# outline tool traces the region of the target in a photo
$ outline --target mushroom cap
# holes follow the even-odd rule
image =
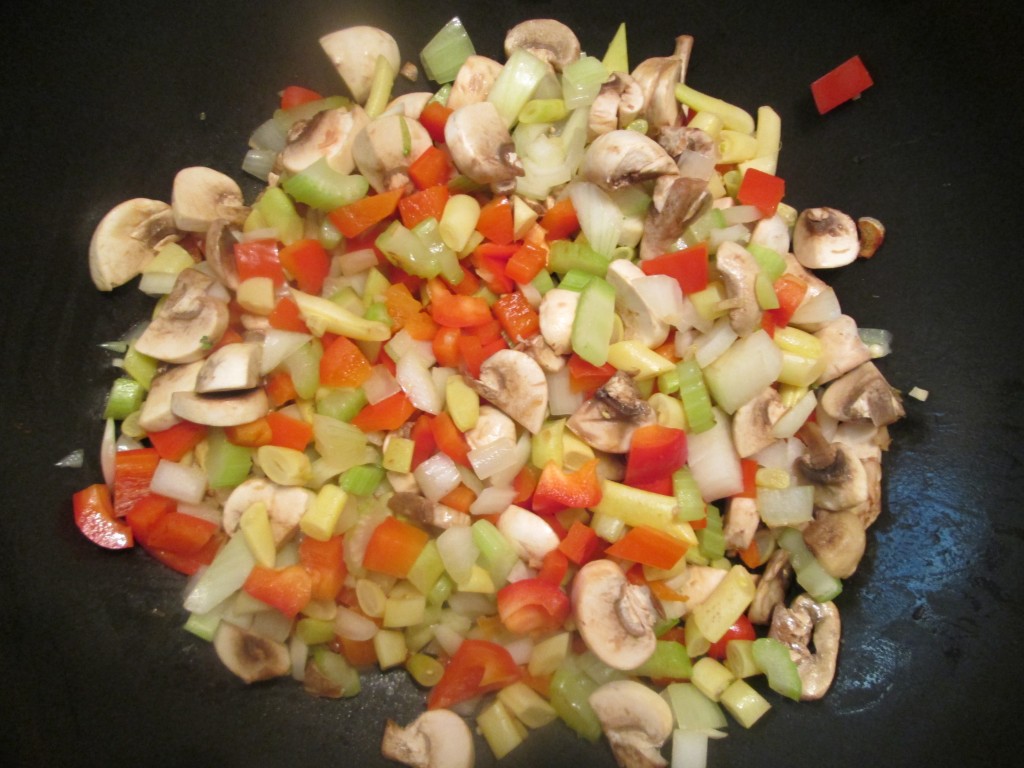
[[[858,419],[869,419],[877,426],[887,425],[896,421],[905,414],[900,398],[892,389],[877,367],[868,360],[831,383],[826,389],[820,400],[821,405],[827,414],[840,421],[850,421]]]
[[[370,120],[360,105],[320,111],[308,120],[297,123],[289,133],[287,143],[279,157],[282,168],[289,173],[299,173],[323,157],[332,169],[341,174],[350,174],[354,167],[352,149],[355,138]]]
[[[631,585],[618,565],[608,559],[588,561],[578,572],[573,582],[572,593],[573,615],[578,629],[588,648],[605,663],[616,669],[625,670],[635,669],[647,660],[655,650],[656,638],[653,629],[655,615],[648,588]]]
[[[632,77],[639,84],[644,96],[643,116],[648,122],[651,128],[674,125],[678,118],[680,109],[679,102],[675,96],[675,86],[682,81],[682,62],[679,57],[652,57],[641,62],[632,72]]]
[[[500,515],[497,527],[511,544],[521,559],[525,560],[532,567],[539,567],[545,556],[559,546],[559,538],[550,524],[539,515],[516,505],[511,505]]]
[[[480,408],[476,424],[464,433],[467,442],[472,450],[488,444],[502,438],[515,442],[517,438],[515,422],[500,409],[490,405],[482,404]]]
[[[597,184],[607,190],[613,190],[633,184],[648,181],[664,175],[678,175],[678,168],[674,160],[657,142],[643,134],[632,130],[618,129],[599,136],[587,147],[579,171],[580,178]]]
[[[720,245],[716,253],[715,262],[729,298],[738,301],[739,305],[729,310],[730,325],[737,334],[742,337],[761,327],[762,312],[755,293],[755,284],[760,268],[753,256],[741,245],[732,241],[726,241]]]
[[[229,289],[237,290],[240,282],[233,247],[237,240],[233,231],[232,223],[226,219],[219,218],[212,221],[206,231],[204,255],[206,263],[215,277]]]
[[[784,603],[793,575],[793,569],[790,563],[789,553],[784,549],[778,548],[769,557],[768,561],[755,589],[755,593],[747,612],[748,617],[753,624],[770,624],[775,607]]]
[[[539,309],[539,326],[542,337],[551,350],[559,355],[568,354],[572,348],[571,344],[572,328],[580,297],[580,292],[557,288],[553,288],[543,295]]]
[[[505,56],[511,56],[512,52],[518,49],[524,49],[552,66],[556,71],[560,71],[580,57],[581,49],[579,41],[572,29],[555,19],[531,19],[516,25],[507,32],[504,43]]]
[[[821,207],[806,209],[799,214],[793,233],[793,252],[797,260],[805,267],[811,269],[840,267],[849,264],[857,258],[860,247],[857,226],[849,215],[832,208]]]
[[[833,602],[819,603],[806,594],[801,594],[793,600],[788,610],[784,605],[777,605],[773,613],[769,635],[790,647],[802,684],[801,700],[819,700],[830,687],[835,673],[841,633],[841,622],[838,609]],[[811,654],[810,647],[813,642],[815,651]]]
[[[476,183],[490,185],[493,189],[508,192],[513,188],[517,177],[524,175],[523,167],[515,151],[515,145],[504,120],[493,103],[487,100],[460,107],[450,115],[445,127],[445,141],[451,153],[453,162],[460,172]]]
[[[170,363],[186,363],[201,359],[205,356],[211,346],[218,342],[228,327],[229,313],[226,301],[211,295],[210,291],[217,285],[212,278],[194,268],[187,268],[179,274],[172,289],[157,314],[137,340],[135,344],[136,350],[151,357]]]
[[[452,85],[447,104],[450,109],[455,110],[468,105],[484,101],[487,97],[494,82],[502,70],[502,64],[487,57],[474,54],[468,57],[460,68]]]
[[[643,296],[632,283],[636,280],[646,277],[642,270],[627,259],[616,259],[609,264],[605,278],[615,290],[615,299],[616,311],[624,324],[623,337],[627,339],[637,339],[647,347],[652,349],[664,343],[668,336],[669,326],[655,314],[655,308],[648,305]]]
[[[265,391],[262,387],[239,392],[204,394],[193,391],[178,391],[171,395],[171,408],[173,413],[180,418],[198,424],[221,427],[236,426],[254,421],[266,415],[269,411],[269,401]]]
[[[661,176],[656,182],[654,203],[649,208],[645,218],[639,255],[641,262],[656,257],[672,250],[676,242],[690,223],[710,207],[711,197],[707,190],[707,180],[698,178],[670,175]],[[659,206],[658,201],[659,193],[663,198]]]
[[[864,527],[859,517],[852,511],[840,511],[834,512],[819,510],[814,519],[802,532],[808,547],[825,570],[834,578],[845,579],[853,575],[864,554],[866,545],[866,536]]]
[[[536,361],[526,353],[506,348],[490,356],[481,366],[479,380],[473,384],[480,394],[533,434],[540,431],[547,412],[548,398],[548,386],[546,376]]]
[[[656,415],[646,400],[641,396],[629,374],[620,371],[615,374],[572,414],[565,425],[595,450],[619,454],[628,452],[633,433],[639,427],[656,423]]]
[[[235,488],[224,503],[222,515],[222,525],[226,533],[233,536],[237,531],[242,514],[252,505],[259,502],[266,505],[275,543],[279,545],[291,537],[297,528],[299,521],[309,507],[313,497],[312,492],[303,488],[282,486],[264,478],[249,478]]]
[[[768,386],[761,393],[738,408],[734,414],[731,426],[734,444],[740,458],[747,458],[773,443],[776,439],[772,433],[772,427],[787,410],[778,391],[772,386]]]
[[[419,121],[408,118],[403,114],[387,114],[370,121],[356,135],[352,144],[352,158],[359,171],[377,192],[383,192],[405,186],[409,181],[407,169],[425,150],[434,145],[430,135]]]
[[[378,57],[383,55],[393,70],[398,73],[401,63],[399,48],[396,41],[388,32],[375,27],[364,25],[357,25],[332,32],[320,37],[319,44],[336,69],[355,100],[360,103],[364,103],[368,97]]]
[[[790,247],[790,230],[784,219],[777,213],[770,217],[761,219],[755,224],[751,233],[751,243],[770,248],[780,254],[788,254]]]
[[[822,347],[822,356],[826,361],[825,369],[815,382],[816,386],[830,382],[871,359],[871,352],[860,338],[856,321],[848,315],[842,315],[813,333],[820,340]]]
[[[641,683],[629,679],[607,682],[592,693],[588,700],[598,718],[615,754],[618,763],[625,768],[650,768],[667,765],[659,751],[672,732],[674,723],[673,713],[665,698]]]
[[[214,169],[202,166],[194,166],[180,170],[173,181],[171,205],[176,227],[181,230],[192,232],[206,232],[214,220],[224,219],[240,225],[248,213],[240,187],[232,178]]]
[[[142,198],[133,198],[120,203],[105,214],[98,224],[91,237],[89,249],[89,264],[91,277],[98,290],[107,291],[126,283],[139,274],[155,255],[159,244],[175,236],[176,231],[171,207],[164,202]]]
[[[221,621],[214,635],[213,644],[217,655],[227,668],[247,683],[251,683],[282,676],[291,670],[291,660],[287,647],[282,643],[238,626],[227,621]]]
[[[853,507],[866,501],[868,497],[868,483],[862,462],[850,448],[841,443],[833,443],[834,456],[828,464],[816,459],[814,451],[799,458],[796,465],[801,475],[815,486],[814,501],[816,506],[832,511],[839,511]]]
[[[197,377],[194,389],[196,393],[203,394],[253,389],[261,383],[260,371],[261,345],[251,342],[240,342],[225,345],[211,353],[206,359]]]
[[[147,432],[157,432],[170,428],[182,420],[172,412],[171,402],[173,393],[181,391],[193,391],[200,370],[205,362],[200,360],[183,365],[174,366],[154,377],[140,411],[139,418],[139,426]]]
[[[385,757],[415,768],[472,768],[475,761],[475,751],[472,732],[464,720],[449,709],[433,709],[422,714],[408,726],[402,727],[389,720],[386,725],[381,747],[382,753]]]

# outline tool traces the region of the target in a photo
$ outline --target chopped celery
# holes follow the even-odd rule
[[[183,626],[185,630],[206,641],[212,642],[216,630],[220,623],[222,614],[222,609],[218,606],[211,610],[204,613],[198,613],[194,612],[190,613],[188,618]]]
[[[318,646],[312,650],[313,662],[320,674],[336,687],[338,697],[351,697],[357,695],[361,689],[359,674],[340,654],[332,652],[323,646]],[[317,688],[316,692],[322,695],[322,691]]]
[[[688,360],[677,363],[677,372],[679,384],[679,394],[682,401],[690,433],[699,433],[707,430],[714,426],[715,420],[703,374],[695,360]]]
[[[532,99],[525,104],[519,115],[520,122],[525,124],[544,123],[553,123],[564,119],[568,114],[566,102],[562,99],[553,98],[549,99]]]
[[[284,190],[297,201],[323,211],[330,211],[341,206],[349,204],[365,196],[369,189],[369,183],[363,176],[342,174],[330,167],[326,158],[320,158],[298,173],[285,179],[282,183]]]
[[[294,633],[308,646],[318,645],[332,642],[335,638],[334,621],[307,617],[297,620]]]
[[[405,665],[407,671],[420,686],[431,687],[437,684],[444,672],[444,665],[434,657],[421,653],[413,653],[407,659]]]
[[[606,363],[615,319],[615,289],[602,278],[594,277],[582,291],[573,323],[571,340],[573,351],[590,364],[600,367]]]
[[[521,744],[527,735],[526,729],[511,713],[500,698],[496,698],[476,716],[476,722],[478,727],[496,758],[500,760]]]
[[[797,582],[818,602],[828,602],[838,596],[842,590],[842,582],[826,572],[805,543],[802,533],[797,529],[787,527],[776,531],[776,538],[779,546],[789,552],[790,560],[794,570]]]
[[[706,505],[706,515],[707,523],[705,527],[696,532],[702,555],[709,560],[715,560],[724,556],[725,550],[725,542],[722,517],[718,509],[712,505]]]
[[[504,119],[506,126],[510,127],[515,123],[522,108],[532,96],[537,86],[548,72],[548,65],[522,47],[511,53],[494,82],[486,99],[495,105],[500,116]]]
[[[457,73],[468,57],[475,54],[475,49],[469,35],[460,19],[456,16],[446,23],[422,49],[420,53],[420,58],[426,77],[439,84],[447,84],[453,82]]]
[[[404,594],[395,594],[399,591],[395,589],[386,599],[382,616],[384,628],[399,628],[410,627],[422,624],[425,618],[426,606],[426,599],[424,595],[412,589]]]
[[[316,391],[315,398],[316,413],[347,422],[351,421],[367,403],[364,391],[360,388],[321,388]]]
[[[658,392],[669,395],[679,392],[679,377],[677,368],[674,368],[661,374],[657,377]]]
[[[132,378],[126,377],[118,377],[114,382],[108,396],[103,418],[121,421],[128,417],[132,413],[138,410],[143,402],[145,391],[141,383]]]
[[[258,211],[266,223],[277,231],[277,239],[286,244],[290,244],[302,238],[305,230],[304,221],[295,208],[294,204],[285,191],[279,187],[268,187],[253,206],[253,211]]]
[[[645,525],[664,530],[672,523],[676,512],[676,501],[674,497],[667,496],[609,480],[602,480],[602,499],[591,509],[595,513],[602,513],[621,519],[629,526]]]
[[[550,686],[550,703],[560,718],[581,737],[595,743],[602,735],[601,723],[589,703],[589,697],[598,688],[598,684],[590,677],[583,673],[575,657],[568,656],[552,675]]]
[[[701,693],[711,700],[717,702],[723,693],[736,678],[728,668],[718,661],[706,655],[693,665],[692,676],[692,683]]]
[[[438,221],[432,217],[428,217],[411,228],[413,232],[431,255],[437,260],[438,272],[450,285],[458,285],[465,278],[456,253],[443,240],[440,231]]]
[[[558,285],[559,288],[581,292],[594,276],[593,274],[576,268],[572,268],[564,275]]]
[[[777,639],[770,637],[763,637],[753,641],[752,650],[754,659],[759,667],[766,675],[769,686],[775,691],[795,701],[800,701],[802,690],[802,683],[795,663],[790,655],[790,649]]]
[[[755,280],[755,295],[758,305],[762,309],[777,309],[780,305],[777,295],[776,295],[772,281],[766,273],[762,271],[757,273]]]
[[[538,433],[532,436],[531,443],[531,462],[535,467],[542,468],[552,461],[559,467],[563,467],[563,456],[564,444],[563,439],[565,432],[565,418],[547,422]]]
[[[242,587],[256,562],[242,536],[230,537],[189,591],[184,602],[185,609],[194,613],[205,613],[212,610],[231,595]]]
[[[531,284],[542,296],[555,287],[555,285],[550,272],[546,269],[541,269],[531,282]]]
[[[369,93],[364,104],[364,110],[367,116],[372,119],[381,115],[389,102],[397,73],[385,55],[381,54],[376,57]],[[407,130],[403,117],[400,123],[403,131]]]
[[[711,642],[717,642],[747,609],[754,597],[755,585],[752,576],[742,565],[734,565],[706,599],[693,609],[692,617],[700,634]]]
[[[542,727],[557,718],[557,714],[550,704],[533,689],[521,681],[517,681],[501,690],[497,697],[519,721],[530,728]]]
[[[653,653],[644,663],[635,669],[631,670],[632,674],[653,678],[688,679],[693,671],[690,658],[682,644],[674,640],[658,640]]]
[[[358,496],[365,496],[373,493],[384,479],[384,468],[374,464],[365,464],[352,467],[342,474],[339,484],[345,492]]]
[[[397,436],[390,436],[385,443],[382,466],[385,470],[403,473],[411,472],[415,442],[409,439]]]
[[[298,396],[304,399],[312,399],[316,395],[320,379],[320,360],[323,354],[323,346],[319,339],[314,338],[304,344],[286,358],[283,363],[284,367],[290,375]]]
[[[758,264],[761,270],[769,279],[773,281],[779,278],[786,271],[786,262],[783,256],[773,249],[756,243],[749,243],[746,247]]]
[[[494,524],[487,520],[481,519],[474,522],[471,527],[473,541],[480,553],[479,558],[483,566],[490,574],[496,586],[504,585],[509,572],[518,560],[518,555],[510,542],[497,528]]]
[[[424,278],[436,277],[441,271],[440,260],[413,231],[403,226],[400,221],[395,220],[377,237],[375,244],[391,263],[412,275]]]
[[[677,507],[676,519],[686,521],[693,521],[703,519],[706,513],[706,507],[690,468],[684,466],[674,472],[672,476],[673,486]]]
[[[593,102],[601,88],[602,84],[608,79],[608,72],[601,60],[591,56],[584,55],[564,68],[562,74],[562,87],[563,99],[566,107],[571,110],[580,107],[587,107]]]
[[[608,261],[606,257],[602,255],[585,243],[566,240],[557,240],[551,243],[548,259],[548,269],[556,274],[565,275],[572,270],[579,270],[588,274],[603,277],[607,274]]]
[[[299,522],[300,529],[308,536],[321,541],[326,541],[333,536],[345,505],[349,497],[338,485],[326,484],[321,487],[316,496]]]
[[[717,730],[727,727],[727,720],[719,705],[703,694],[696,686],[688,682],[681,682],[668,685],[663,694],[668,701],[674,714],[677,727],[684,730],[703,731]]]
[[[137,351],[134,344],[130,344],[125,354],[123,364],[125,372],[147,390],[149,389],[158,367],[158,360]]]
[[[608,73],[629,73],[627,36],[625,23],[621,22],[607,49],[602,61]]]
[[[734,638],[726,644],[726,656],[725,665],[737,678],[744,678],[753,676],[762,672],[754,658],[753,651],[753,640]]]
[[[706,95],[682,83],[675,85],[675,96],[679,101],[697,112],[711,112],[720,117],[725,127],[742,133],[751,134],[755,133],[755,123],[753,117],[743,109],[717,98]]]
[[[771,707],[770,703],[745,681],[737,678],[722,694],[720,700],[722,704],[734,719],[744,727],[749,728],[761,718]]]
[[[433,590],[444,573],[444,564],[440,557],[435,540],[431,538],[424,547],[410,569],[406,577],[413,586],[425,595],[430,596]]]
[[[252,464],[253,448],[236,445],[228,441],[222,428],[210,429],[207,435],[207,452],[205,463],[208,483],[211,489],[219,489],[237,486],[248,477]]]

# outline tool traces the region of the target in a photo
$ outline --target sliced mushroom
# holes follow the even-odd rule
[[[554,19],[531,19],[523,22],[511,28],[505,36],[504,47],[506,56],[511,56],[514,50],[523,49],[551,65],[556,71],[560,71],[579,58],[581,50],[579,41],[574,33],[568,26]]]
[[[126,283],[139,274],[154,256],[159,246],[176,238],[177,232],[171,207],[164,202],[142,198],[135,198],[124,201],[113,208],[101,219],[92,235],[89,248],[89,260],[90,274],[94,284],[99,290],[108,291]]]
[[[761,393],[738,408],[734,414],[731,426],[734,444],[740,457],[745,459],[770,445],[776,440],[772,432],[772,427],[787,411],[777,390],[769,385]]]
[[[615,303],[616,311],[623,323],[623,338],[628,339],[637,339],[650,349],[665,343],[670,327],[655,314],[655,308],[648,305],[643,296],[632,283],[637,280],[645,277],[645,273],[637,266],[627,259],[616,259],[609,264],[605,278],[615,290]]]
[[[540,567],[545,555],[557,548],[560,540],[551,525],[539,515],[516,505],[510,505],[501,515],[498,522],[498,529],[512,545],[519,557],[532,567]]]
[[[677,40],[676,54],[669,57],[652,57],[641,62],[632,72],[632,76],[640,86],[644,95],[644,103],[643,116],[652,128],[674,125],[679,117],[680,105],[675,96],[675,86],[684,80],[693,39],[689,36],[679,36]]]
[[[735,332],[742,337],[761,327],[762,312],[756,296],[755,285],[760,268],[753,256],[740,244],[727,240],[719,246],[715,258],[715,263],[726,289],[727,298],[737,305],[729,310],[730,324]]]
[[[227,328],[229,317],[227,302],[210,294],[215,282],[212,278],[193,268],[188,268],[179,273],[174,285],[157,314],[136,342],[136,350],[159,360],[172,363],[192,362],[205,356],[210,347],[218,342]]]
[[[559,355],[566,355],[572,350],[571,341],[572,329],[580,297],[580,292],[566,289],[554,288],[544,294],[539,309],[539,324],[542,337],[553,352]]]
[[[697,179],[707,182],[713,177],[719,155],[717,145],[710,135],[701,129],[690,126],[671,125],[662,127],[655,131],[654,138],[676,160],[680,176]]]
[[[429,134],[420,122],[398,114],[380,116],[369,122],[356,135],[352,145],[352,157],[357,168],[376,192],[384,192],[404,187],[409,183],[408,168],[424,151],[433,145]]]
[[[193,423],[221,427],[236,426],[254,421],[266,415],[269,411],[269,401],[265,391],[261,386],[253,389],[237,392],[205,394],[194,392],[174,392],[171,398],[171,409],[175,416]]]
[[[238,530],[240,520],[244,512],[255,503],[260,502],[266,505],[275,544],[280,545],[291,537],[296,531],[300,520],[307,510],[314,497],[312,492],[304,488],[282,486],[263,478],[249,478],[236,487],[228,497],[224,504],[222,516],[222,527],[226,533],[233,536]]]
[[[840,421],[849,421],[859,419],[869,419],[877,426],[888,425],[903,417],[905,413],[900,397],[895,393],[874,363],[868,360],[831,383],[822,396],[820,402],[826,413]]]
[[[205,262],[218,280],[227,288],[233,291],[237,290],[240,281],[237,269],[237,263],[234,256],[234,245],[238,241],[231,222],[225,219],[217,219],[212,222],[206,231],[204,247]]]
[[[469,56],[461,66],[453,83],[446,106],[453,110],[457,110],[467,105],[481,102],[486,99],[495,80],[502,70],[502,64],[490,58],[474,54]]]
[[[857,227],[860,240],[860,246],[857,255],[862,258],[872,258],[883,243],[885,238],[885,228],[881,221],[872,217],[860,217],[857,221]]]
[[[761,219],[755,224],[751,233],[751,243],[770,248],[780,254],[788,254],[790,247],[790,234],[789,227],[781,216],[775,214],[770,217]]]
[[[822,349],[822,356],[826,361],[826,367],[815,383],[819,386],[830,382],[871,359],[871,352],[860,338],[856,321],[848,315],[842,315],[814,333],[821,343]]]
[[[638,83],[631,76],[624,73],[614,73],[602,86],[590,108],[588,119],[588,140],[591,141],[598,136],[620,128],[625,128],[639,116],[644,104],[644,94]]]
[[[852,576],[864,554],[866,545],[865,529],[860,519],[854,512],[848,511],[833,512],[818,510],[813,521],[803,531],[805,542],[825,570],[835,578],[844,579]]]
[[[566,367],[566,359],[551,348],[540,333],[528,339],[519,342],[514,348],[527,354],[535,360],[546,373],[556,373]]]
[[[580,178],[597,184],[608,191],[655,179],[661,176],[678,174],[678,169],[674,160],[656,141],[636,131],[620,129],[598,136],[587,148],[579,170]]]
[[[727,509],[723,517],[723,531],[725,539],[725,545],[728,550],[745,550],[751,543],[761,521],[755,498],[735,496],[728,501]]]
[[[246,683],[252,683],[287,675],[291,669],[291,659],[286,645],[249,630],[241,628],[227,621],[221,621],[214,635],[213,644],[217,655],[227,668]]]
[[[573,582],[572,593],[573,613],[577,627],[588,648],[605,663],[616,669],[625,670],[634,669],[647,660],[655,650],[656,640],[653,628],[657,617],[649,589],[629,583],[620,568],[611,560],[601,559],[588,562],[578,572]]]
[[[385,31],[371,26],[358,25],[333,32],[323,36],[319,40],[321,47],[331,61],[355,100],[360,103],[364,103],[368,97],[375,70],[378,57],[383,56],[394,71],[398,73],[401,63],[399,49],[396,40]]]
[[[801,700],[819,700],[830,687],[835,674],[841,631],[841,623],[838,610],[833,602],[819,603],[806,594],[802,594],[793,600],[788,610],[782,605],[776,606],[768,635],[789,646],[791,655],[796,663],[802,686]]]
[[[854,507],[849,510],[858,516],[862,526],[866,529],[876,521],[882,510],[881,480],[882,472],[880,459],[871,458],[862,460],[868,484],[868,497],[865,502]]]
[[[418,120],[426,104],[433,99],[435,94],[431,92],[419,91],[400,95],[394,99],[386,106],[385,113],[400,113],[411,119]]]
[[[414,768],[472,768],[475,761],[475,749],[471,730],[460,716],[448,709],[434,709],[422,714],[408,726],[402,727],[389,719],[386,725],[381,747],[383,756]]]
[[[661,601],[666,617],[673,618],[685,616],[708,598],[722,581],[727,573],[724,569],[693,564],[687,564],[683,572],[666,580],[664,585],[684,599],[680,601]]]
[[[850,263],[856,259],[860,248],[856,223],[846,214],[833,208],[821,207],[808,209],[801,212],[796,222],[793,234],[793,252],[796,258],[804,267],[812,269],[841,267]]]
[[[262,345],[251,342],[239,342],[225,345],[212,353],[206,359],[197,377],[195,388],[195,392],[202,394],[247,390],[258,386],[261,380],[260,371],[260,364]]]
[[[488,100],[464,106],[454,111],[449,117],[445,127],[445,140],[457,169],[474,182],[489,185],[494,192],[502,194],[513,191],[517,177],[524,175],[522,164],[516,153],[514,142],[504,121],[494,104]]]
[[[814,501],[816,506],[832,511],[848,509],[864,502],[868,497],[867,479],[862,462],[849,448],[841,443],[830,443],[823,435],[817,423],[809,422],[797,433],[807,446],[807,453],[796,460],[796,466],[801,475],[815,486]]]
[[[453,527],[464,527],[471,525],[471,519],[469,515],[454,509],[438,502],[434,502],[415,492],[397,492],[388,497],[387,506],[392,512],[409,517],[436,528],[444,530]]]
[[[674,723],[672,711],[666,699],[636,680],[615,680],[604,684],[592,693],[588,699],[591,707],[601,723],[602,729],[609,741],[618,765],[624,768],[662,768],[668,764],[659,751],[672,732]]]
[[[181,421],[173,412],[171,406],[172,395],[177,392],[194,390],[196,380],[204,362],[200,360],[189,364],[171,367],[154,378],[139,413],[139,426],[147,432],[157,432],[170,428]]]
[[[362,107],[355,105],[350,108],[344,107],[320,111],[308,120],[297,122],[289,132],[286,146],[281,152],[279,158],[282,168],[289,173],[299,173],[323,157],[332,169],[341,174],[350,174],[354,168],[353,149],[355,138],[368,124],[369,119]]]
[[[171,206],[176,227],[181,230],[192,232],[206,232],[214,220],[225,219],[240,226],[248,214],[239,185],[230,177],[216,170],[202,166],[194,166],[180,170],[173,181]]]
[[[507,439],[512,442],[516,442],[517,436],[515,422],[501,410],[493,406],[482,404],[480,408],[476,424],[465,432],[465,437],[471,449],[475,449],[499,439]]]
[[[790,561],[789,552],[779,547],[770,555],[763,573],[757,583],[754,596],[747,612],[749,620],[755,624],[770,624],[775,607],[783,604],[794,574]]]
[[[639,254],[641,261],[651,259],[675,249],[676,243],[690,223],[705,212],[710,207],[711,197],[707,190],[706,181],[698,178],[668,175],[659,179],[656,186],[656,195],[660,186],[663,200],[660,206],[656,203],[651,205],[646,214]]]
[[[620,371],[615,374],[572,414],[567,423],[569,429],[596,450],[619,454],[628,452],[633,433],[639,427],[656,423],[656,417],[651,407],[641,395],[630,375]]]
[[[522,352],[508,349],[496,352],[481,365],[479,380],[472,383],[477,392],[533,434],[540,431],[547,412],[548,396],[547,380],[543,371],[534,359]]]

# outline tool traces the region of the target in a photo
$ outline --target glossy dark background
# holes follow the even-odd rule
[[[408,60],[451,15],[460,15],[481,52],[498,57],[505,28],[528,17],[555,16],[575,27],[586,50],[601,56],[620,19],[628,21],[631,61],[671,52],[676,33],[697,38],[687,82],[750,109],[771,103],[783,117],[784,147],[779,170],[795,207],[824,204],[884,220],[891,235],[877,257],[831,275],[846,310],[866,326],[891,329],[896,353],[882,364],[894,387],[929,389],[928,402],[907,401],[908,418],[894,429],[895,447],[886,460],[886,511],[873,529],[868,555],[838,601],[845,623],[839,675],[825,702],[797,705],[772,697],[776,707],[751,733],[733,725],[728,738],[711,746],[711,766],[963,765],[1004,764],[1019,752],[1022,633],[1022,348],[1020,208],[1021,12],[1010,2],[651,2],[647,3],[451,2],[205,2],[59,3],[45,0],[23,4],[3,28],[2,206],[2,500],[0,514],[0,765],[179,766],[376,765],[383,717],[409,721],[422,705],[401,672],[366,677],[361,698],[340,702],[313,699],[288,680],[248,690],[220,665],[210,647],[182,631],[181,578],[136,552],[106,553],[82,539],[72,523],[70,494],[101,477],[97,459],[102,404],[113,373],[97,343],[119,336],[150,304],[131,286],[103,296],[89,282],[86,252],[91,231],[103,213],[128,196],[168,199],[174,171],[186,165],[209,164],[241,180],[250,198],[258,188],[239,171],[248,133],[273,111],[277,91],[293,82],[332,93],[342,88],[316,43],[321,34],[354,23],[376,24],[394,33]],[[532,736],[503,766],[613,766],[607,746],[581,743],[558,724]],[[860,54],[877,82],[862,98],[821,118],[812,106],[808,83],[854,54]],[[84,469],[56,469],[54,463],[77,447],[88,450]],[[479,765],[494,764],[481,741]]]

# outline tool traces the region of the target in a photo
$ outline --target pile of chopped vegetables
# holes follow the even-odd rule
[[[279,110],[254,132],[242,167],[268,184],[249,205],[233,178],[208,167],[187,167],[174,178],[170,202],[132,198],[101,220],[90,247],[91,276],[102,291],[132,281],[158,300],[151,319],[114,348],[122,371],[108,397],[102,459],[105,480],[74,495],[75,520],[88,539],[113,550],[136,546],[189,577],[185,629],[210,642],[223,663],[247,684],[290,675],[317,697],[355,697],[363,671],[403,667],[426,692],[426,713],[408,726],[387,723],[382,752],[411,766],[470,766],[474,760],[473,722],[498,759],[555,719],[591,742],[605,735],[620,765],[666,765],[660,751],[671,736],[673,766],[702,765],[708,744],[731,720],[748,729],[771,707],[771,691],[798,701],[824,696],[836,671],[840,629],[835,599],[865,552],[866,530],[880,513],[881,456],[902,403],[873,362],[890,348],[886,331],[859,328],[813,269],[839,267],[873,254],[885,234],[879,222],[824,207],[798,211],[787,205],[777,168],[781,120],[767,105],[752,114],[684,83],[692,38],[680,36],[673,53],[629,66],[623,25],[601,59],[583,53],[574,32],[555,20],[531,20],[508,31],[505,64],[479,55],[455,18],[420,53],[433,90],[391,97],[397,87],[418,77],[389,34],[367,26],[342,29],[319,40],[351,95],[329,97],[296,85],[283,90]]]

